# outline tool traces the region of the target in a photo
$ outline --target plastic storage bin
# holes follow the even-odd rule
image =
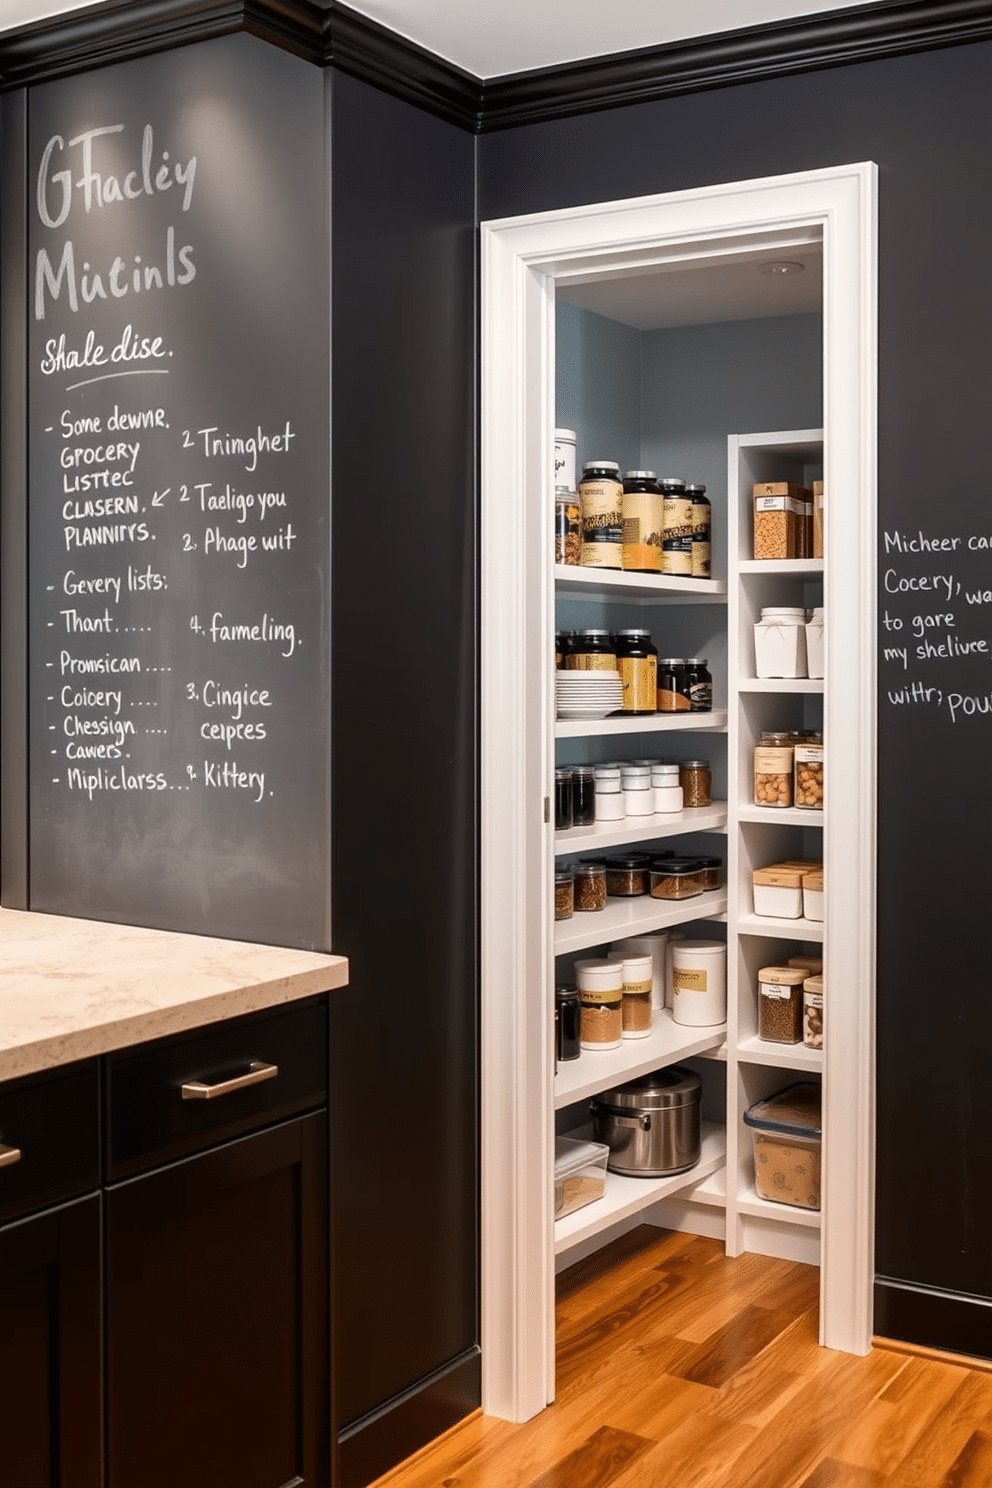
[[[754,1149],[755,1186],[760,1198],[809,1210],[819,1210],[821,1179],[821,1119],[820,1086],[812,1082],[799,1082],[751,1106],[744,1114],[744,1122],[751,1129]]]
[[[554,1211],[556,1220],[603,1196],[606,1180],[606,1167],[609,1156],[609,1148],[603,1144],[557,1136],[555,1146]]]

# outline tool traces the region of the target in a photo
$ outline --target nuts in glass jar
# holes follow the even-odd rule
[[[605,865],[601,862],[582,862],[575,865],[573,870],[575,878],[575,911],[600,911],[605,909],[607,896]]]

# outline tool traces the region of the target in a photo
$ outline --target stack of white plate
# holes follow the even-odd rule
[[[563,670],[556,674],[556,704],[558,717],[564,719],[588,719],[603,718],[622,709],[623,697],[622,681],[617,670],[577,671]]]

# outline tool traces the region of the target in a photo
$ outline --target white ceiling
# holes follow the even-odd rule
[[[726,0],[503,0],[488,5],[485,0],[348,0],[352,8],[479,77],[486,78],[569,61],[863,4],[865,0]],[[99,0],[0,0],[0,32],[45,17],[85,8]]]

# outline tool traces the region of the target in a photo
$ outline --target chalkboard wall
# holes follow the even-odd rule
[[[319,69],[245,36],[236,36],[37,87],[29,96],[27,299],[29,368],[30,908],[313,947],[329,946],[328,296],[323,79]]]
[[[879,165],[879,658],[876,1261],[876,1330],[889,1336],[991,1357],[992,1151],[992,1001],[988,998],[989,822],[992,818],[992,667],[992,549],[969,544],[991,534],[988,413],[992,403],[992,199],[988,96],[992,47],[985,43],[748,84],[503,131],[480,139],[480,214],[483,219],[867,160]],[[924,539],[957,545],[927,550],[918,544]],[[936,580],[930,589],[907,587],[929,575]]]

